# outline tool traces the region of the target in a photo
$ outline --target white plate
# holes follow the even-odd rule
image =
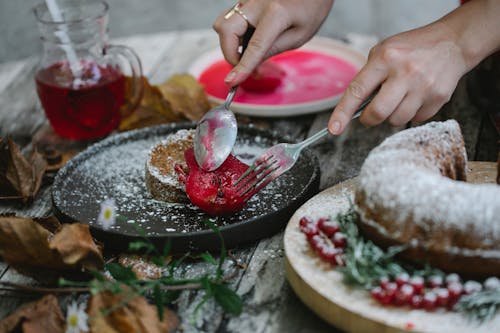
[[[334,107],[343,93],[339,93],[328,97],[307,102],[288,104],[260,104],[233,102],[231,108],[234,112],[251,116],[268,117],[277,117],[292,116],[320,112]],[[327,55],[333,56],[350,64],[358,70],[366,63],[366,56],[357,51],[345,43],[341,41],[323,37],[315,37],[298,50],[302,50],[313,51]],[[218,48],[201,55],[195,60],[189,68],[188,72],[198,79],[207,68],[217,62],[223,59],[222,51]],[[208,99],[216,104],[222,104],[224,100],[215,96],[208,94]]]

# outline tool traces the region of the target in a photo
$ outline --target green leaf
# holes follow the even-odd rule
[[[163,302],[164,304],[168,304],[173,302],[178,299],[182,291],[180,290],[174,290],[170,291],[167,291],[163,293]]]
[[[210,264],[216,265],[217,263],[213,256],[209,253],[207,252],[200,254],[201,259]]]
[[[138,252],[139,251],[145,251],[148,253],[149,253],[155,250],[155,248],[153,244],[148,242],[142,241],[139,240],[139,241],[130,242],[128,247],[130,251]]]
[[[171,248],[171,241],[169,238],[166,243],[164,245],[163,249],[163,253],[162,253],[164,257],[168,256],[170,254]]]
[[[152,257],[151,258],[151,262],[156,265],[160,267],[163,267],[165,265],[166,259],[164,256],[154,256]]]
[[[212,284],[211,288],[215,299],[218,304],[222,306],[225,311],[234,315],[238,315],[241,314],[243,305],[241,298],[237,295],[235,291],[223,284]]]
[[[207,295],[210,297],[213,295],[213,288],[212,290],[213,283],[209,280],[207,276],[200,278],[200,282]]]
[[[159,284],[154,285],[153,294],[153,299],[156,305],[158,314],[158,318],[162,321],[163,321],[164,313],[164,303],[162,292]]]
[[[58,285],[62,287],[67,286],[72,286],[71,281],[69,281],[63,278],[59,278],[58,281]]]
[[[226,258],[227,254],[227,253],[224,240],[221,233],[219,229],[212,221],[208,219],[204,219],[202,222],[208,225],[217,235],[221,242],[221,247],[220,254],[216,271],[216,278],[219,279],[223,276],[223,273],[222,266]]]
[[[102,290],[102,286],[101,281],[96,280],[92,280],[91,282],[90,280],[89,286],[90,292],[92,295],[96,295],[97,294]]]
[[[122,264],[114,263],[110,263],[105,266],[106,270],[108,270],[111,275],[115,280],[123,282],[128,282],[137,280],[137,278],[135,274],[132,270],[131,268],[120,265]]]
[[[102,273],[97,271],[91,271],[92,276],[97,280],[102,282],[106,280]]]

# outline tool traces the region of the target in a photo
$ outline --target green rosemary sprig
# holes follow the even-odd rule
[[[357,215],[352,207],[345,213],[338,214],[336,218],[339,223],[341,231],[346,235],[347,241],[344,258],[345,265],[338,268],[343,274],[345,282],[352,285],[357,285],[367,289],[377,285],[381,278],[386,277],[394,277],[401,273],[406,271],[393,257],[406,248],[404,247],[392,247],[385,251],[370,241],[363,238],[359,233],[356,223]]]
[[[471,319],[480,323],[489,320],[495,316],[500,309],[500,289],[493,290],[484,290],[470,295],[462,296],[459,300],[459,302],[455,305],[454,309],[458,311],[466,314]]]
[[[200,258],[212,266],[206,273],[194,278],[186,278],[179,274],[177,269],[182,261],[187,258],[189,254],[171,262],[166,259],[170,253],[170,246],[168,242],[161,251],[146,237],[146,233],[137,224],[136,227],[142,239],[129,243],[130,252],[139,251],[152,256],[152,262],[164,270],[164,275],[156,280],[143,280],[138,278],[132,269],[115,262],[106,264],[105,269],[114,279],[107,278],[103,272],[92,271],[94,278],[89,281],[71,281],[63,279],[59,281],[59,286],[70,286],[87,287],[93,295],[105,291],[109,291],[115,294],[122,294],[131,290],[136,294],[152,299],[157,308],[159,318],[163,319],[164,308],[172,303],[180,294],[181,290],[196,289],[201,289],[205,290],[205,296],[196,308],[198,311],[208,299],[212,298],[227,312],[234,315],[239,315],[242,310],[242,302],[240,297],[231,289],[227,285],[228,281],[232,279],[235,274],[224,277],[222,267],[227,257],[227,253],[223,239],[218,228],[211,222],[207,220],[206,224],[218,235],[221,241],[221,251],[217,261],[209,252],[201,254]]]
[[[396,260],[395,256],[406,248],[403,246],[393,247],[389,248],[385,251],[370,241],[365,239],[360,235],[356,224],[358,217],[351,204],[351,208],[345,213],[341,213],[336,216],[336,219],[339,223],[341,231],[346,235],[347,241],[344,258],[345,266],[339,266],[338,269],[342,274],[346,283],[362,287],[366,289],[370,289],[378,284],[381,278],[386,277],[394,278],[399,274],[405,272],[411,275],[418,275],[425,278],[431,276],[440,275],[444,277],[445,273],[426,264],[422,268],[418,268],[411,266],[406,266]],[[462,296],[457,304],[455,305],[454,310],[465,314],[470,318],[478,322],[483,322],[492,318],[500,309],[500,289],[494,290],[485,290],[470,295]]]

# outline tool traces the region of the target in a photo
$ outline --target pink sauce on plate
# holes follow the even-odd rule
[[[239,103],[269,105],[298,104],[315,101],[333,97],[342,93],[358,71],[354,65],[337,57],[313,51],[299,50],[291,50],[273,57],[269,60],[282,69],[286,74],[278,87],[270,92],[259,92],[243,90],[240,86],[234,100]],[[218,60],[206,68],[198,79],[205,87],[207,94],[221,99],[225,99],[229,89],[224,82],[224,78],[233,67],[224,60]]]

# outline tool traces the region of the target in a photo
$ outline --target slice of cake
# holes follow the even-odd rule
[[[193,146],[194,130],[182,129],[168,136],[163,140],[152,148],[148,156],[146,163],[145,180],[147,189],[155,199],[167,202],[189,202],[185,192],[185,187],[183,183],[179,181],[176,171],[176,167],[187,168],[187,166],[184,155],[185,151]]]

